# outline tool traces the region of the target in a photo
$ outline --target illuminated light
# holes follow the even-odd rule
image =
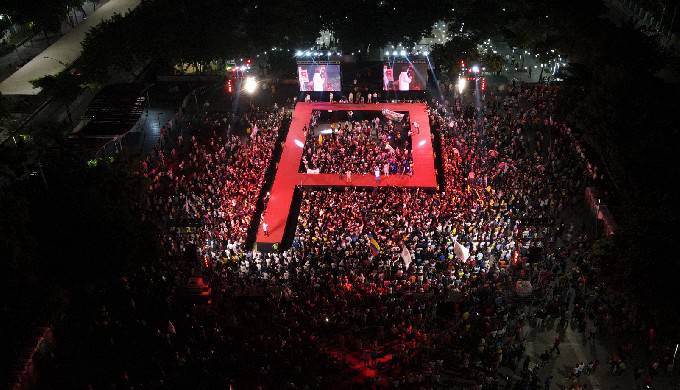
[[[430,55],[429,54],[429,51],[425,51],[423,54],[426,56]]]
[[[257,87],[257,82],[255,77],[253,76],[247,76],[244,83],[244,88],[245,92],[249,94],[253,94],[256,91]]]
[[[303,54],[303,52],[299,50],[297,50],[295,54],[295,56],[302,56]]]
[[[396,56],[398,53],[396,50],[392,52],[392,55]]]
[[[401,56],[406,56],[406,52],[405,50],[401,50],[400,53]]]
[[[294,142],[298,147],[303,148],[304,148],[304,143],[301,141],[297,139],[295,139]]]
[[[421,140],[418,145],[421,147],[425,145],[426,144],[426,140]]]
[[[311,56],[311,55],[310,51],[306,51],[305,54],[307,57]]]
[[[327,56],[330,56],[331,54],[331,53],[329,50],[327,53]]]
[[[480,71],[480,70],[479,66],[475,65],[473,65],[472,68],[471,67],[473,73],[479,73]]]
[[[320,134],[322,134],[326,135],[334,133],[332,129],[325,129],[320,131]]]
[[[385,54],[387,56],[389,56],[389,51],[386,51]]]
[[[459,94],[462,94],[465,89],[467,83],[466,79],[461,77],[462,78],[459,78],[456,85],[458,90]]]

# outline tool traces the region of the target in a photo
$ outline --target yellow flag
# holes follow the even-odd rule
[[[322,144],[323,142],[323,138],[322,134],[319,134],[319,144]]]

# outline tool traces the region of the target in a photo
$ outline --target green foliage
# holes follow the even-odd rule
[[[463,60],[467,64],[479,61],[480,56],[477,50],[477,41],[469,37],[454,35],[450,41],[443,45],[436,45],[431,54],[433,60],[441,69],[445,71],[449,78],[452,79],[456,76],[460,69],[460,61]]]
[[[215,60],[245,57],[277,47],[292,49],[306,47],[314,42],[322,28],[332,29],[338,39],[340,48],[346,51],[370,48],[375,49],[390,42],[412,43],[420,39],[429,29],[435,21],[450,14],[450,7],[441,1],[424,7],[416,0],[372,2],[365,1],[340,3],[327,1],[307,2],[297,0],[284,2],[272,0],[255,2],[239,0],[228,4],[218,0],[187,1],[183,0],[147,0],[126,16],[115,17],[90,31],[83,43],[83,54],[79,63],[88,80],[105,81],[110,71],[129,71],[152,60],[158,60],[168,64],[181,63],[205,63]],[[408,18],[408,23],[400,23],[404,18]]]
[[[30,1],[12,0],[8,0],[0,9],[0,13],[7,14],[12,18],[13,22],[23,24],[30,24],[36,31],[53,32],[58,32],[61,25],[61,21],[65,19],[68,10],[67,6],[71,0],[34,0]]]
[[[82,90],[80,78],[67,71],[63,71],[55,75],[48,75],[36,80],[31,81],[32,85],[37,88],[41,88],[45,93],[63,101],[70,101],[79,95]]]
[[[505,60],[500,54],[496,54],[489,52],[482,56],[481,63],[486,67],[487,71],[492,72],[500,72],[505,64]]]
[[[38,88],[42,88],[43,92],[64,105],[69,123],[73,123],[70,110],[70,105],[74,99],[79,96],[83,89],[80,77],[76,76],[68,71],[63,71],[55,75],[48,75],[36,80],[31,81],[34,87]]]
[[[8,102],[7,102],[5,96],[4,98],[1,92],[0,94],[0,119],[6,118],[10,115],[9,106]]]

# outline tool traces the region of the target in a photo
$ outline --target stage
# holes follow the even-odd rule
[[[290,213],[296,187],[386,187],[391,186],[435,189],[437,185],[433,149],[426,103],[399,103],[353,104],[320,102],[314,103],[301,102],[296,105],[282,153],[276,172],[267,206],[262,216],[256,239],[258,249],[265,250],[282,241]],[[397,175],[381,176],[379,183],[372,174],[353,174],[351,183],[347,183],[345,179],[337,174],[307,174],[298,172],[302,156],[305,139],[302,127],[309,124],[312,112],[316,110],[350,111],[379,111],[383,109],[399,112],[409,112],[410,121],[419,123],[419,133],[414,131],[411,137],[412,159],[412,175]],[[268,224],[268,234],[264,234],[262,223]]]

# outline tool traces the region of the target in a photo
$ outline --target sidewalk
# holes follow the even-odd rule
[[[102,0],[97,3],[96,8],[90,1],[83,4],[83,8],[86,14],[83,16],[79,10],[71,14],[70,21],[75,21],[73,28],[68,21],[63,21],[59,32],[52,34],[48,34],[47,40],[43,33],[38,32],[18,45],[16,49],[8,53],[0,58],[0,82],[3,81],[13,73],[40,53],[65,34],[77,27],[80,23],[86,19],[108,0]]]
[[[84,20],[56,41],[50,44],[46,42],[40,42],[40,36],[35,37],[21,47],[27,47],[19,51],[19,57],[24,61],[29,60],[24,65],[0,83],[0,92],[5,95],[34,95],[40,92],[40,89],[33,88],[31,81],[47,75],[52,75],[60,72],[72,64],[80,55],[82,49],[81,44],[88,31],[102,21],[110,18],[115,14],[124,14],[138,6],[142,0],[109,0],[100,6]],[[0,64],[0,68],[6,73],[11,68],[16,69],[17,57],[17,50],[3,57],[4,65]],[[34,57],[28,60],[30,56]]]

